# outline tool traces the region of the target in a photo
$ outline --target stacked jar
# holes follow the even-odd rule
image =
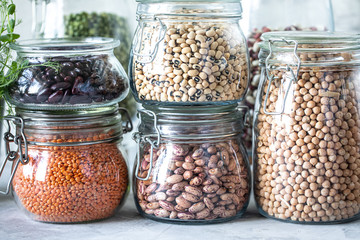
[[[141,215],[154,220],[190,224],[221,222],[239,217],[243,214],[249,201],[250,183],[248,160],[241,138],[244,128],[245,109],[239,109],[237,103],[244,98],[248,84],[248,58],[246,42],[239,24],[242,12],[241,4],[238,0],[180,2],[175,0],[157,1],[139,0],[137,12],[138,26],[134,37],[130,65],[131,88],[136,100],[143,105],[144,110],[139,110],[141,121],[138,132],[134,136],[139,146],[134,177],[134,192],[137,207]]]
[[[121,0],[93,0],[90,5],[87,0],[79,0],[75,1],[69,0],[31,0],[33,9],[33,38],[59,38],[68,37],[75,38],[98,37],[103,37],[114,38],[120,40],[121,44],[114,49],[115,56],[123,66],[127,73],[128,67],[130,53],[131,41],[135,26],[135,19],[132,18],[135,13],[135,8],[129,1]],[[120,107],[125,107],[133,117],[136,112],[136,102],[130,93],[125,99],[120,102]]]
[[[0,169],[0,175],[8,163],[14,163],[6,191],[0,193],[8,194],[11,189],[18,205],[34,220],[55,223],[74,223],[100,220],[112,216],[124,200],[128,189],[128,169],[121,147],[122,134],[131,131],[132,125],[128,111],[118,108],[117,103],[126,97],[129,88],[128,79],[121,65],[113,54],[114,48],[119,45],[119,41],[106,38],[90,38],[86,39],[53,39],[20,41],[11,46],[17,53],[17,62],[22,63],[18,78],[9,88],[5,98],[15,107],[15,116],[5,116],[8,128],[4,134],[6,146],[6,158]],[[123,126],[120,110],[127,113],[128,118]],[[11,131],[12,121],[15,125],[15,131]],[[17,150],[12,150],[13,143],[17,146]]]
[[[260,44],[262,34],[266,32],[279,31],[334,31],[334,20],[331,0],[320,0],[316,1],[308,0],[304,0],[300,2],[296,0],[252,0],[249,4],[248,22],[244,30],[248,39],[247,41],[249,50],[250,60],[250,73],[249,90],[245,99],[244,104],[249,107],[250,111],[251,124],[252,124],[253,112],[258,88],[260,80],[261,68],[259,58]],[[252,128],[248,128],[245,138],[245,143],[248,150],[251,151],[252,139]]]
[[[306,32],[300,33],[276,32],[263,34],[264,42],[261,46],[261,60],[264,64],[255,109],[254,133],[255,139],[253,150],[254,161],[255,197],[260,212],[265,216],[286,221],[302,223],[337,223],[360,219],[360,141],[359,134],[360,122],[358,110],[358,95],[360,63],[360,45],[358,36],[342,33],[322,33]]]

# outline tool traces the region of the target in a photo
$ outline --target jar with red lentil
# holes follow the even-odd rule
[[[14,120],[16,127],[16,132],[15,136],[9,131],[4,134],[7,143],[14,142],[18,147],[18,151],[11,151],[7,147],[7,161],[14,161],[11,179],[14,198],[19,207],[25,211],[29,217],[37,221],[55,223],[73,223],[86,222],[104,219],[112,216],[123,202],[128,191],[128,170],[124,155],[121,150],[121,142],[123,133],[131,130],[132,126],[130,120],[123,126],[118,108],[113,106],[98,109],[70,112],[48,111],[32,111],[21,109],[16,109],[16,117],[6,117],[7,121]]]
[[[139,132],[134,135],[138,143],[138,148],[136,167],[134,174],[134,190],[136,206],[141,215],[156,221],[185,224],[202,224],[222,222],[241,217],[246,210],[249,200],[251,179],[247,155],[241,140],[244,118],[244,108],[238,109],[236,104],[227,106],[195,107],[190,108],[178,107],[168,107],[144,106],[145,110],[140,110],[141,120],[139,127]]]
[[[249,50],[250,66],[250,73],[249,88],[244,102],[250,109],[250,115],[252,120],[257,91],[259,84],[261,72],[260,71],[261,68],[259,58],[261,36],[264,32],[279,31],[334,31],[334,20],[331,0],[281,0],[252,0],[247,2],[249,11],[244,13],[243,28],[247,38],[247,42]],[[246,146],[251,152],[252,134],[252,128],[248,128],[246,132],[245,141]]]
[[[147,0],[136,0],[139,2],[137,11],[138,25],[134,38],[131,53],[129,72],[131,80],[131,88],[136,100],[141,103],[163,105],[197,105],[220,104],[232,104],[240,101],[244,98],[248,84],[248,57],[246,41],[239,24],[242,14],[242,8],[240,0],[211,0],[207,1],[201,0],[192,1],[162,0],[153,1]]]
[[[255,194],[256,202],[261,213],[268,217],[295,223],[339,223],[359,219],[360,215],[360,123],[358,94],[360,90],[360,43],[357,35],[342,33],[298,32],[274,32],[263,34],[264,43],[260,45],[264,65],[256,102],[254,126],[255,140],[253,145]]]

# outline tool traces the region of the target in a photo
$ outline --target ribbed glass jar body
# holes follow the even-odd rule
[[[242,216],[248,205],[251,186],[251,178],[247,155],[241,141],[242,121],[244,113],[236,109],[236,104],[229,107],[198,107],[177,109],[167,108],[146,107],[145,111],[141,113],[141,123],[139,127],[139,143],[138,159],[134,175],[134,190],[136,205],[140,214],[153,220],[183,224],[204,224],[228,221]],[[156,127],[154,127],[153,112],[156,117]]]
[[[19,61],[23,66],[19,76],[10,88],[7,96],[12,104],[18,107],[29,109],[54,110],[69,110],[100,107],[111,105],[120,101],[125,98],[129,90],[129,85],[127,76],[119,61],[115,58],[113,51],[114,47],[118,46],[119,42],[109,38],[86,38],[82,39],[55,39],[29,40],[21,41],[11,47],[16,50]]]
[[[130,63],[131,88],[136,100],[141,103],[164,105],[193,105],[216,104],[230,104],[243,100],[248,84],[248,58],[246,42],[239,24],[241,17],[242,10],[240,1],[229,0],[227,1],[196,1],[190,2],[168,1],[140,1],[137,12],[138,20],[138,27],[133,40]]]
[[[354,35],[304,32],[296,33],[279,32],[262,35],[265,42],[261,46],[264,56],[261,60],[264,64],[255,109],[254,131],[255,141],[253,146],[255,189],[256,201],[261,213],[266,216],[291,222],[304,223],[335,223],[358,219],[360,208],[360,128],[358,95],[359,91],[360,53],[358,38]]]
[[[43,222],[62,223],[71,223],[86,222],[104,219],[113,216],[123,201],[128,191],[128,170],[126,162],[121,150],[122,129],[121,118],[115,107],[109,107],[101,110],[91,111],[81,115],[76,114],[32,111],[17,109],[17,116],[22,117],[25,123],[24,131],[28,144],[27,148],[28,164],[18,164],[12,183],[15,200],[18,205],[32,219]]]

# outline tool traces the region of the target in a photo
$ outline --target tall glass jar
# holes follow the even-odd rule
[[[144,217],[163,222],[187,224],[202,224],[228,221],[242,216],[247,207],[249,200],[251,176],[249,170],[248,158],[241,140],[243,125],[244,112],[240,109],[236,109],[236,105],[232,105],[220,107],[194,107],[190,108],[180,107],[159,107],[146,105],[144,110],[140,110],[141,120],[139,127],[139,132],[134,135],[138,145],[136,168],[134,174],[134,190],[136,205],[139,212]]]
[[[334,31],[334,20],[331,0],[304,0],[300,1],[294,0],[253,0],[249,2],[249,10],[248,15],[244,20],[248,22],[244,27],[244,32],[246,33],[248,46],[250,55],[250,70],[249,91],[248,91],[244,102],[250,109],[250,116],[253,116],[253,111],[258,87],[260,78],[259,53],[260,49],[259,45],[262,33],[274,31]],[[252,135],[251,128],[248,128],[246,135],[246,139],[245,143],[247,148],[251,150]]]
[[[33,38],[52,38],[75,37],[85,38],[88,37],[105,37],[119,39],[122,44],[114,49],[114,55],[120,61],[124,68],[127,74],[128,70],[131,44],[131,38],[134,32],[136,26],[136,22],[134,17],[135,13],[135,2],[127,0],[75,0],[31,0],[33,9]],[[120,104],[121,107],[126,107],[132,116],[136,111],[136,102],[130,93]]]
[[[360,118],[359,114],[360,46],[357,35],[304,32],[300,33],[276,32],[263,34],[264,43],[260,45],[263,53],[261,59],[264,63],[255,109],[254,131],[255,141],[253,146],[255,190],[256,201],[261,214],[273,218],[290,222],[303,223],[338,223],[358,219],[360,215]]]
[[[16,116],[4,118],[9,122],[14,120],[16,127],[16,135],[12,134],[10,129],[5,134],[8,155],[1,170],[2,174],[5,165],[10,161],[14,162],[11,178],[14,197],[19,207],[24,210],[29,217],[37,221],[57,223],[72,223],[93,221],[110,217],[114,214],[123,201],[128,190],[128,171],[126,162],[121,150],[121,143],[123,132],[131,131],[131,127],[123,127],[120,115],[116,106],[77,112],[45,111],[32,111],[21,109],[16,109]],[[11,151],[8,144],[13,142],[18,146],[18,151]]]
[[[129,85],[127,76],[118,60],[114,57],[113,50],[119,45],[119,41],[108,38],[86,38],[82,39],[56,39],[24,40],[10,46],[16,51],[21,70],[19,76],[10,88],[7,97],[12,104],[18,107],[32,109],[72,110],[77,109],[91,108],[111,105],[120,101],[125,98],[129,90]]]
[[[191,105],[214,104],[229,104],[243,100],[248,84],[248,59],[246,42],[239,24],[242,12],[241,2],[237,0],[185,1],[168,0],[160,1],[138,0],[139,4],[137,9],[138,25],[133,41],[130,64],[131,87],[136,100],[141,103],[165,105]]]

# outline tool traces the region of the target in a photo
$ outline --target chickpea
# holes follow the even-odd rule
[[[281,116],[275,115],[266,115],[261,109],[265,106],[270,113],[284,102],[284,87],[281,82],[285,75],[281,70],[275,70],[271,72],[278,80],[271,81],[269,101],[265,103],[263,96],[258,119],[258,143],[260,147],[255,149],[255,159],[257,163],[255,171],[258,178],[255,185],[255,195],[260,207],[271,216],[296,221],[331,221],[347,219],[360,213],[360,148],[359,144],[360,136],[360,118],[358,110],[357,91],[359,79],[353,75],[354,71],[336,66],[332,67],[315,67],[309,70],[301,66],[298,81],[294,82],[285,104],[293,108]],[[320,52],[311,57],[315,61],[324,57]],[[272,141],[269,133],[273,131],[276,141]],[[271,207],[271,211],[264,206],[265,201]],[[263,168],[267,168],[267,173],[258,171]],[[269,173],[266,178],[262,178],[262,174]],[[268,80],[263,88],[266,92]],[[273,181],[277,182],[274,186],[269,183]],[[276,192],[276,198],[270,196]],[[263,188],[259,186],[269,186],[269,188]],[[262,120],[266,118],[267,125]],[[269,161],[270,157],[276,161]],[[276,157],[271,156],[276,152]]]

